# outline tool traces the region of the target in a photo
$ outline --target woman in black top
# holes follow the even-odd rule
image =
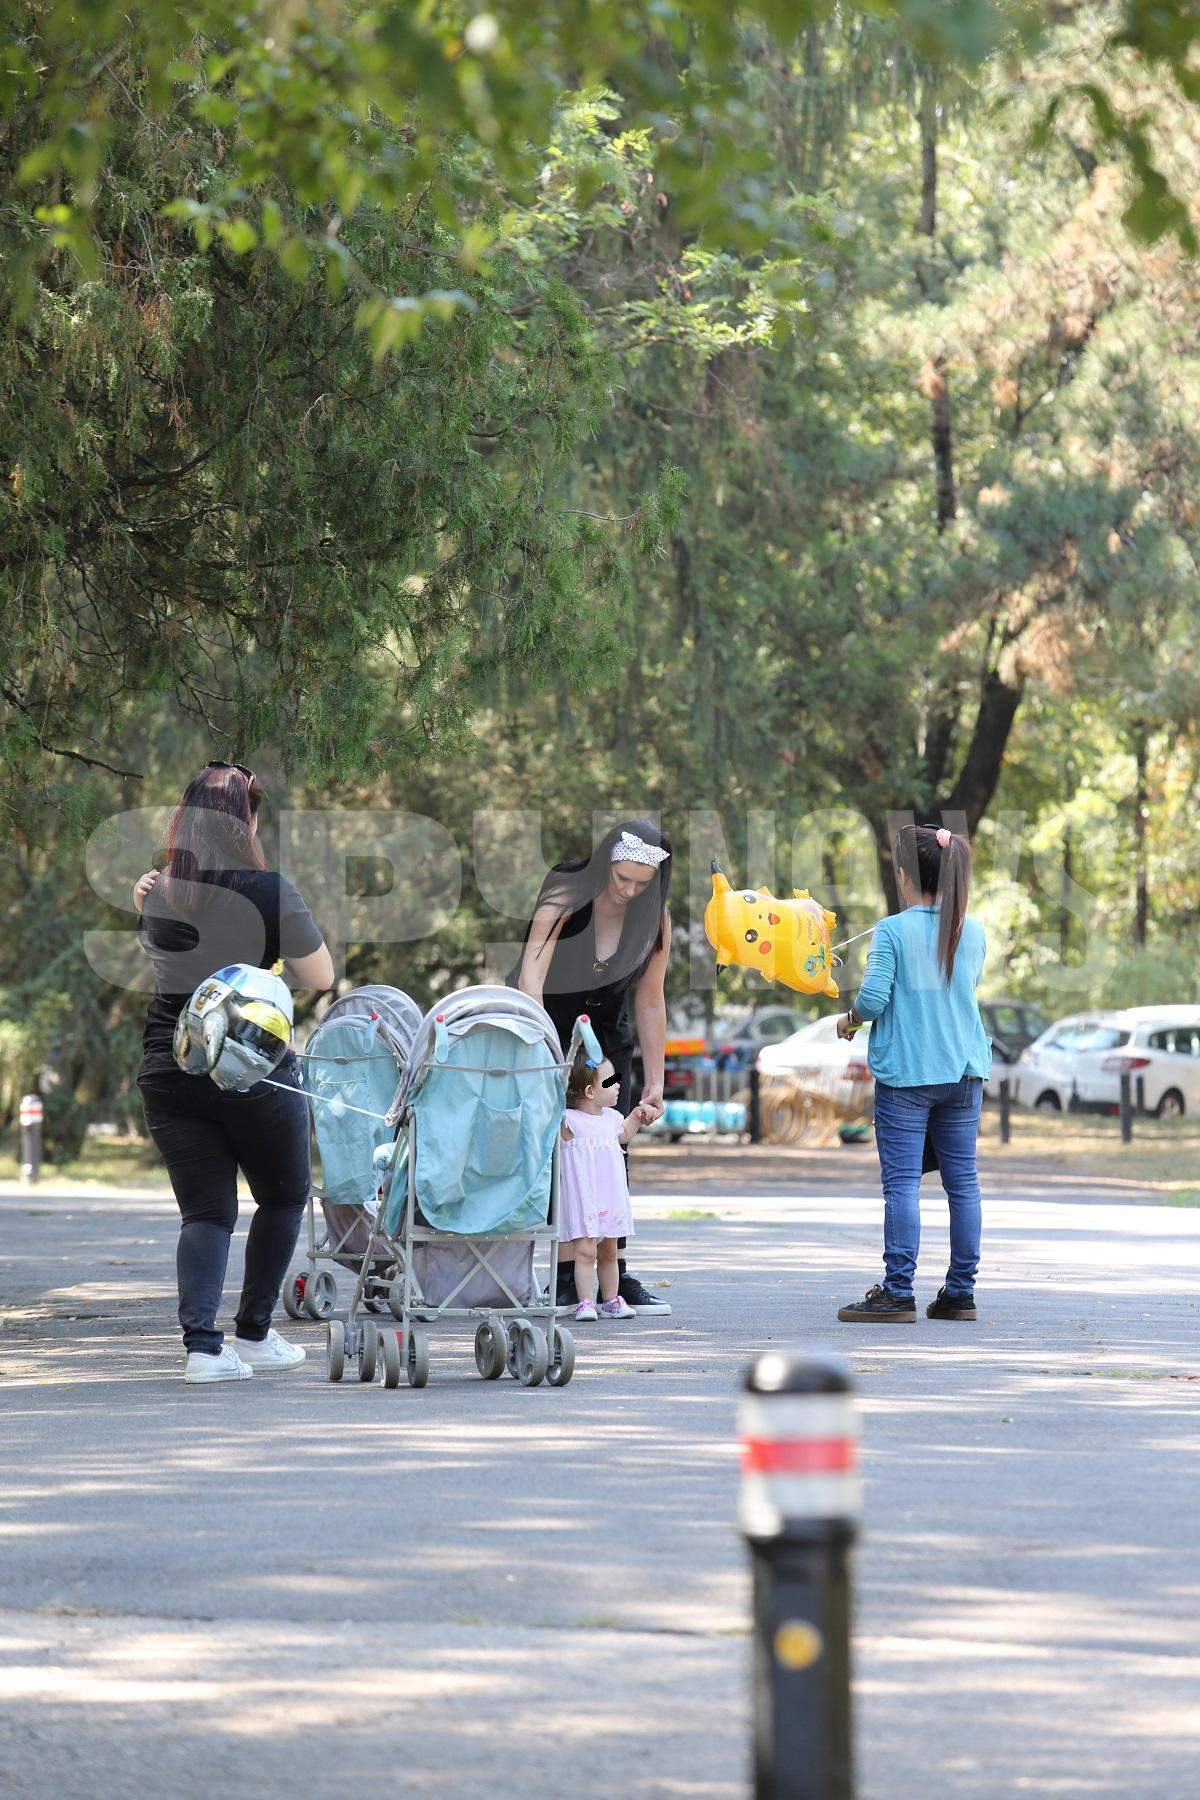
[[[271,1328],[271,1318],[296,1242],[310,1183],[308,1108],[294,1054],[289,1051],[271,1078],[281,1086],[260,1084],[243,1093],[218,1089],[207,1077],[183,1073],[175,1064],[171,1045],[178,1015],[201,980],[235,961],[269,969],[282,957],[295,984],[324,990],[334,983],[332,959],[300,895],[287,879],[267,869],[257,834],[261,789],[252,771],[239,764],[213,763],[191,781],[171,818],[164,871],[144,874],[134,889],[142,945],[155,967],[155,993],[147,1012],[139,1080],[147,1126],[167,1166],[181,1216],[177,1258],[180,1322],[188,1355],[185,1381],[244,1379],[255,1370],[295,1366],[305,1355]],[[215,1326],[238,1207],[236,1182],[241,1170],[257,1204],[246,1242],[245,1272],[233,1347]]]
[[[663,1111],[665,1012],[664,980],[670,946],[669,894],[672,858],[670,841],[648,821],[637,819],[613,827],[600,841],[590,858],[569,859],[556,865],[545,878],[525,937],[521,960],[508,979],[541,1002],[554,1021],[565,1054],[577,1016],[586,1012],[621,1083],[614,1105],[624,1114],[631,1110],[634,1033],[627,1009],[631,993],[645,1074],[641,1100],[657,1118]],[[629,1272],[621,1257],[619,1293],[637,1313],[670,1314],[670,1306]],[[560,1260],[557,1304],[573,1305],[575,1300],[573,1265]]]

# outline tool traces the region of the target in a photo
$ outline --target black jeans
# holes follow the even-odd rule
[[[235,1323],[238,1337],[259,1341],[265,1338],[298,1235],[311,1181],[308,1103],[301,1089],[297,1059],[289,1053],[270,1079],[287,1084],[289,1091],[261,1084],[242,1094],[221,1091],[208,1078],[176,1072],[145,1073],[138,1077],[147,1127],[167,1167],[182,1220],[177,1252],[179,1319],[188,1351],[218,1352],[224,1339],[214,1324],[221,1299],[232,1233],[238,1217],[237,1179],[240,1168],[257,1204],[246,1242],[244,1281]]]

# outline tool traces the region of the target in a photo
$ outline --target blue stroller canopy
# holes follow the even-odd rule
[[[414,1124],[416,1198],[422,1214],[433,1229],[459,1235],[484,1235],[531,1229],[546,1222],[549,1208],[553,1154],[565,1107],[565,1072],[557,1031],[541,1004],[512,988],[482,986],[461,990],[426,1014],[411,1050],[403,1104]]]
[[[373,1203],[379,1176],[372,1160],[376,1148],[395,1139],[405,1069],[421,1016],[415,1003],[397,989],[366,986],[342,996],[330,1006],[302,1052],[303,1083],[309,1096],[322,1173],[322,1193],[329,1204],[361,1207]]]

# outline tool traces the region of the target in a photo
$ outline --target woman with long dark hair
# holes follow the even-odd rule
[[[293,1367],[304,1361],[304,1349],[286,1342],[270,1324],[297,1238],[310,1184],[308,1108],[294,1054],[289,1051],[270,1079],[243,1092],[222,1091],[209,1078],[182,1072],[173,1060],[173,1036],[180,1012],[202,979],[234,962],[270,969],[282,957],[293,985],[322,990],[334,984],[333,961],[304,902],[291,882],[267,868],[257,833],[262,792],[254,773],[243,764],[213,762],[191,780],[171,818],[163,869],[142,875],[134,890],[142,945],[155,967],[155,993],[147,1013],[138,1081],[148,1129],[166,1164],[182,1218],[177,1253],[179,1315],[187,1357],[185,1381],[198,1382],[244,1379],[255,1371]],[[237,1178],[241,1171],[257,1204],[246,1242],[244,1279],[232,1347],[215,1325],[237,1213]]]
[[[588,857],[569,858],[557,864],[544,878],[525,937],[521,959],[508,980],[542,1002],[554,1022],[565,1054],[577,1016],[586,1012],[620,1083],[614,1103],[623,1116],[630,1111],[635,1037],[627,1009],[631,994],[644,1075],[641,1103],[655,1119],[662,1114],[666,1017],[664,979],[670,947],[670,919],[668,907],[673,852],[668,838],[646,819],[631,819],[608,830]],[[668,1315],[672,1308],[631,1274],[621,1256],[618,1294],[635,1313]],[[560,1260],[556,1304],[568,1310],[576,1301],[573,1264]]]
[[[875,1078],[875,1131],[884,1195],[884,1282],[871,1288],[862,1301],[840,1308],[837,1318],[852,1322],[915,1322],[914,1280],[920,1240],[920,1182],[928,1142],[937,1160],[950,1209],[950,1261],[945,1283],[926,1310],[928,1318],[975,1320],[974,1287],[980,1252],[981,1204],[976,1155],[983,1086],[990,1069],[991,1047],[975,1000],[987,950],[983,929],[967,912],[972,868],[969,842],[944,828],[906,825],[896,836],[892,854],[904,910],[876,926],[862,986],[852,1007],[838,1023],[838,1036],[849,1037],[863,1022],[871,1022],[867,1061]]]

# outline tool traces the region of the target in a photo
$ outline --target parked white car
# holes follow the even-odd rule
[[[862,1027],[851,1040],[838,1039],[836,1031],[838,1015],[829,1014],[810,1022],[780,1042],[762,1048],[756,1061],[761,1076],[789,1076],[804,1088],[850,1113],[868,1112],[873,1099],[873,1080],[867,1064],[867,1041],[869,1026]]]
[[[1173,1118],[1200,1109],[1200,1008],[1159,1006],[1076,1014],[1055,1022],[1021,1054],[1016,1066],[1013,1099],[1022,1105],[1053,1112],[1066,1111],[1072,1104],[1085,1111],[1115,1112],[1119,1109],[1121,1073],[1128,1072],[1135,1087],[1140,1078],[1146,1111]]]

